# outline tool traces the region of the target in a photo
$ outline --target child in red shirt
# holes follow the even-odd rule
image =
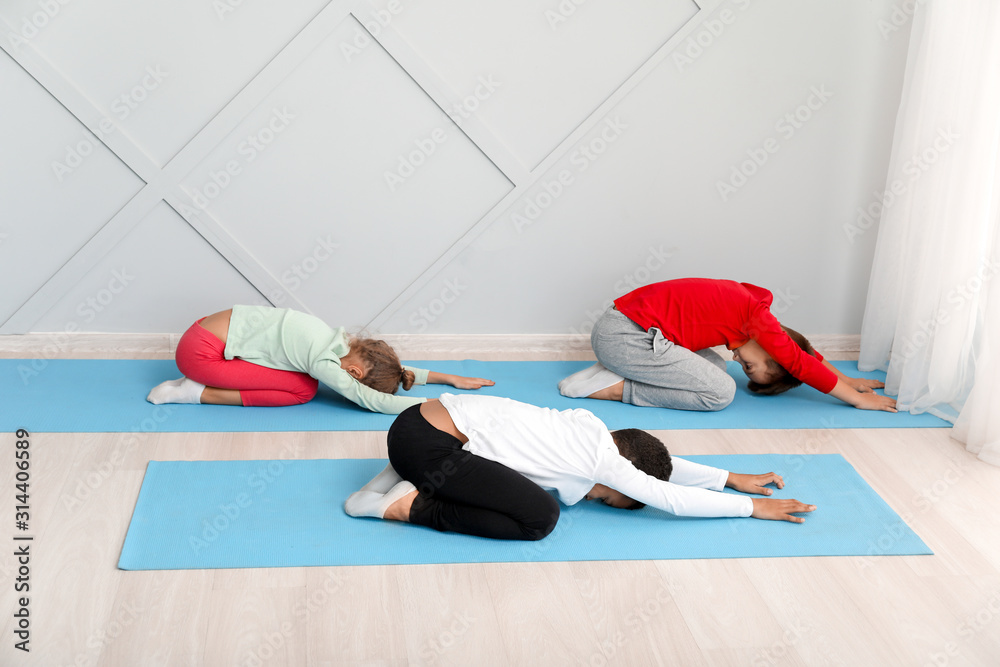
[[[751,381],[748,388],[759,393],[774,394],[804,383],[860,409],[895,411],[895,399],[873,393],[873,389],[885,386],[879,381],[846,377],[824,359],[801,335],[782,326],[769,310],[774,296],[767,290],[748,283],[687,277],[644,286],[618,298],[596,323],[590,339],[599,363],[561,381],[560,390],[564,395],[622,401],[637,405],[696,410],[719,410],[729,405],[735,394],[735,383],[725,370],[725,361],[709,347],[726,345]]]

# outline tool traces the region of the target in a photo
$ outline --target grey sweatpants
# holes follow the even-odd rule
[[[730,404],[735,396],[736,384],[726,371],[726,361],[711,349],[694,352],[671,342],[656,327],[646,331],[618,310],[610,307],[595,324],[591,336],[592,348],[602,366],[625,378],[622,402],[640,406],[705,411],[721,410]]]

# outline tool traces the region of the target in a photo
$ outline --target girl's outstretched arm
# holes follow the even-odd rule
[[[402,396],[380,392],[361,383],[338,363],[330,359],[320,359],[311,365],[308,373],[349,400],[367,409],[385,414],[398,414],[407,408],[425,401],[424,397]]]
[[[897,412],[895,398],[874,393],[871,389],[860,391],[854,388],[842,379],[838,378],[837,384],[829,394],[859,409]]]
[[[853,378],[845,375],[828,361],[826,359],[821,363],[838,377],[838,379],[844,382],[859,392],[871,392],[877,388],[884,388],[884,383],[878,380],[859,378]]]
[[[484,386],[493,386],[495,382],[488,379],[468,377],[434,372],[430,371],[427,377],[427,384],[445,384],[450,385],[459,389],[478,389]]]

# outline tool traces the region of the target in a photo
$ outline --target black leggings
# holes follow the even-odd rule
[[[396,418],[388,433],[388,454],[390,462],[399,475],[416,486],[418,491],[410,512],[409,522],[436,529],[498,539],[539,540],[553,531],[559,516],[559,504],[553,496],[519,473],[501,464],[463,450],[461,442],[453,436],[432,426],[419,411],[420,405],[415,405],[407,409]]]

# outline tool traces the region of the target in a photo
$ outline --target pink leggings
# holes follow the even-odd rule
[[[316,395],[319,381],[305,373],[273,369],[239,359],[226,360],[224,354],[225,346],[221,340],[201,326],[199,320],[182,335],[176,350],[176,364],[183,375],[206,386],[240,391],[243,406],[284,406],[306,403]]]

